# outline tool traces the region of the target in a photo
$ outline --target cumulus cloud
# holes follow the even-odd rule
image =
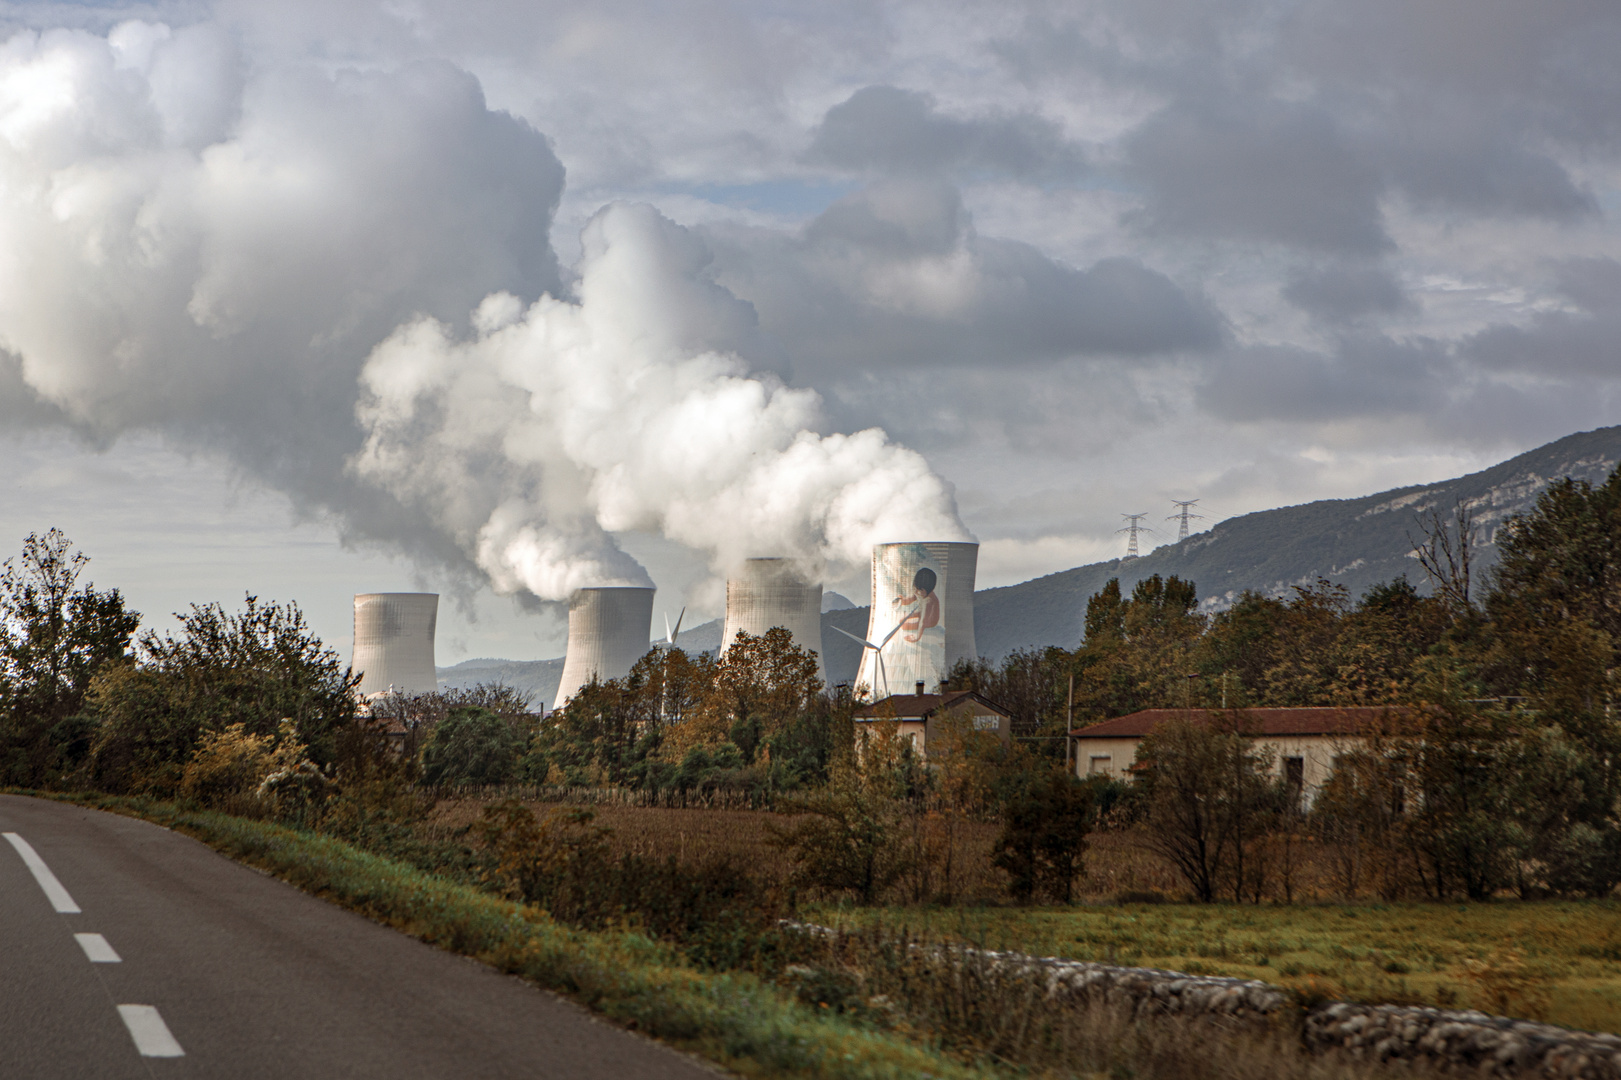
[[[517,592],[556,595],[582,580],[642,580],[613,539],[619,529],[649,529],[684,538],[717,567],[748,545],[836,562],[917,491],[916,520],[944,514],[951,489],[893,439],[904,439],[959,482],[969,519],[989,539],[1052,537],[1014,560],[1022,567],[1087,549],[1036,504],[1086,505],[1104,540],[1138,488],[1191,494],[1190,463],[1285,459],[1308,436],[1334,465],[1279,472],[1264,498],[1314,498],[1323,482],[1407,482],[1418,460],[1455,465],[1478,447],[1514,448],[1621,415],[1613,197],[1621,154],[1620,13],[1603,4],[1503,0],[1100,3],[988,8],[972,3],[715,7],[483,3],[479,5],[205,4],[162,21],[94,7],[7,9],[5,19],[75,20],[95,31],[29,30],[0,45],[0,417],[9,425],[66,424],[100,447],[136,431],[212,455],[367,537]],[[825,521],[807,508],[836,500],[877,461],[878,494]],[[734,457],[697,412],[726,417]],[[621,205],[650,200],[690,229]]]
[[[14,411],[57,417],[102,440],[142,428],[227,453],[239,469],[340,517],[352,531],[482,574],[499,590],[559,600],[581,585],[645,580],[646,574],[611,538],[615,530],[651,530],[713,554],[719,566],[765,550],[819,564],[860,562],[877,539],[966,537],[947,487],[920,457],[875,430],[822,436],[818,395],[751,375],[741,354],[758,345],[754,309],[715,283],[703,241],[645,208],[615,206],[590,223],[572,296],[547,240],[564,173],[543,135],[511,115],[488,108],[477,80],[442,60],[378,72],[250,65],[220,29],[128,22],[99,37],[79,30],[16,35],[0,51],[0,326]]]
[[[475,557],[497,588],[559,600],[583,585],[646,583],[645,575],[614,545],[609,531],[654,531],[712,556],[719,570],[761,553],[795,558],[817,572],[861,566],[875,543],[904,538],[967,540],[949,488],[917,453],[894,444],[878,429],[821,436],[818,395],[751,374],[736,353],[698,351],[700,342],[734,340],[747,331],[748,309],[707,279],[707,253],[691,234],[644,206],[615,204],[597,214],[585,231],[577,303],[543,297],[526,309],[512,296],[497,293],[480,305],[470,338],[458,342],[444,324],[426,319],[404,327],[378,348],[365,366],[359,416],[369,435],[354,471],[432,516]]]

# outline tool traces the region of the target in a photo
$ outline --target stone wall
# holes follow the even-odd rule
[[[1192,1019],[1203,1017],[1224,1023],[1298,1026],[1305,1049],[1316,1054],[1345,1054],[1356,1060],[1415,1065],[1424,1070],[1517,1080],[1621,1080],[1621,1035],[1580,1032],[1532,1021],[1497,1017],[1475,1011],[1334,1002],[1305,1007],[1289,990],[1260,981],[1189,974],[950,946],[947,951],[988,966],[990,974],[1016,980],[1041,979],[1050,998],[1074,1001],[1075,1005],[1103,1004],[1124,1009],[1137,1018],[1171,1015]],[[838,932],[824,927],[792,923],[805,932],[831,937]]]

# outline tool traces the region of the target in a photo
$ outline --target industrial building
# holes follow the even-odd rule
[[[562,675],[554,707],[561,708],[570,697],[594,678],[600,681],[623,678],[650,648],[652,612],[655,589],[648,587],[594,587],[579,589],[570,599],[567,647]]]
[[[354,638],[351,668],[362,676],[357,692],[364,696],[390,691],[410,695],[430,693],[437,689],[434,645],[438,593],[372,593],[354,595]]]
[[[826,677],[822,661],[821,584],[807,581],[791,560],[780,558],[750,558],[727,582],[725,619],[721,647],[722,656],[729,649],[739,631],[761,637],[770,629],[781,627],[791,632],[795,645],[817,655],[818,677]]]
[[[872,567],[872,603],[868,632],[856,682],[877,698],[889,696],[892,688],[909,688],[921,682],[928,691],[936,690],[958,661],[977,657],[974,627],[974,594],[978,544],[965,542],[886,543],[874,547]]]

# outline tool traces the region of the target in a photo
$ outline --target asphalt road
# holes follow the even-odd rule
[[[221,857],[194,840],[141,821],[49,801],[0,795],[0,986],[0,1076],[8,1078],[371,1078],[579,1078],[713,1080],[716,1072],[661,1045],[612,1027],[562,999],[389,930]]]

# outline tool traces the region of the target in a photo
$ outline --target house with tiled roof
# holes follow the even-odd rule
[[[857,710],[854,715],[857,731],[882,722],[896,722],[901,736],[910,740],[914,751],[927,762],[931,739],[938,746],[947,725],[962,725],[963,729],[995,733],[1005,747],[1011,743],[1011,713],[974,691],[954,691],[930,694],[924,692],[924,684],[919,682],[915,694],[890,696]]]
[[[1372,730],[1393,731],[1410,721],[1411,710],[1400,707],[1302,707],[1212,710],[1200,709],[1147,709],[1070,731],[1077,776],[1110,775],[1129,779],[1140,741],[1157,727],[1175,718],[1206,724],[1217,721],[1227,728],[1240,730],[1254,738],[1257,748],[1271,759],[1274,774],[1284,778],[1301,806],[1308,805],[1332,773],[1337,758],[1360,745]]]

